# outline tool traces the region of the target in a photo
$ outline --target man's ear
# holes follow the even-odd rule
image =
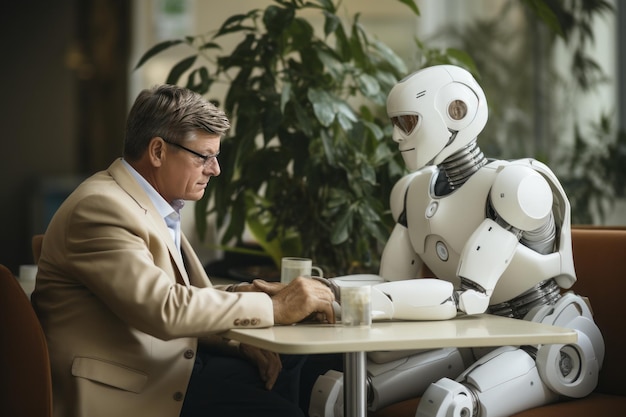
[[[150,141],[148,145],[148,156],[151,164],[156,167],[161,166],[162,162],[165,157],[165,153],[164,146],[165,148],[165,143],[162,138],[158,137],[153,137]]]

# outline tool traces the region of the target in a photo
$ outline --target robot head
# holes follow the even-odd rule
[[[398,143],[399,149],[408,168],[414,171],[431,164],[439,164],[449,156],[471,143],[484,128],[488,115],[487,102],[483,91],[469,72],[459,67],[448,65],[441,65],[426,68],[411,74],[396,84],[389,93],[387,101],[387,113],[394,125],[393,140]]]

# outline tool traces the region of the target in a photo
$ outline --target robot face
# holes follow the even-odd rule
[[[389,94],[387,102],[387,112],[393,125],[393,139],[397,144],[408,168],[413,171],[432,164],[437,164],[475,139],[486,123],[487,111],[483,92],[468,72],[458,67],[443,65],[424,69],[413,74],[396,84]]]
[[[393,90],[388,99],[388,113],[394,126],[393,133],[393,140],[397,143],[406,165],[412,172],[432,163],[434,158],[449,142],[451,135],[442,119],[441,115],[429,99],[432,93],[427,90],[408,97],[404,94],[398,95],[398,91]],[[407,89],[401,93],[414,91]]]

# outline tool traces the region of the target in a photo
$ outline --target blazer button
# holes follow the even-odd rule
[[[176,401],[182,401],[184,396],[182,392],[178,391],[173,394],[173,399]]]
[[[249,319],[246,319],[242,320],[241,324],[244,326],[248,326],[250,324],[250,320]]]
[[[233,323],[235,326],[239,326],[241,323],[240,324],[240,319],[235,319]]]
[[[258,325],[260,321],[261,320],[257,318],[253,318],[252,320],[251,318],[250,324],[254,326]]]
[[[189,349],[184,352],[184,357],[187,359],[192,359],[194,356],[194,351],[190,349]]]

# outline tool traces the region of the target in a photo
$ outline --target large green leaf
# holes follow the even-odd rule
[[[186,87],[191,90],[198,92],[200,94],[204,94],[208,92],[213,81],[206,67],[201,67],[194,70],[189,74],[188,81]]]
[[[330,94],[325,91],[314,89],[310,89],[308,93],[308,98],[312,104],[315,115],[317,119],[323,126],[327,127],[331,125],[335,118],[336,113],[336,109],[334,105],[334,102]]]
[[[334,226],[332,232],[330,239],[330,242],[335,245],[339,245],[347,241],[350,236],[351,232],[351,226],[353,219],[353,212],[349,208],[345,208],[342,212]]]
[[[269,255],[277,266],[279,266],[282,255],[281,243],[280,239],[276,238],[268,241],[267,237],[271,230],[274,226],[273,221],[262,208],[265,203],[261,197],[251,192],[246,192],[246,211],[251,215],[246,215],[247,221],[247,225],[251,233],[256,239],[257,243],[262,247],[265,253]]]
[[[227,19],[218,30],[213,38],[217,38],[224,35],[236,32],[245,31],[255,31],[256,27],[253,25],[245,25],[246,20],[254,19],[258,15],[259,11],[258,9],[254,9],[245,14],[236,14],[227,18]]]
[[[159,43],[155,45],[143,54],[134,68],[135,71],[139,68],[149,60],[155,56],[161,53],[165,50],[177,45],[184,43],[184,41],[179,39],[173,40],[167,40]]]
[[[198,55],[192,55],[180,61],[171,69],[166,81],[167,84],[171,84],[173,85],[178,84],[179,80],[185,72],[191,68],[197,59]]]

